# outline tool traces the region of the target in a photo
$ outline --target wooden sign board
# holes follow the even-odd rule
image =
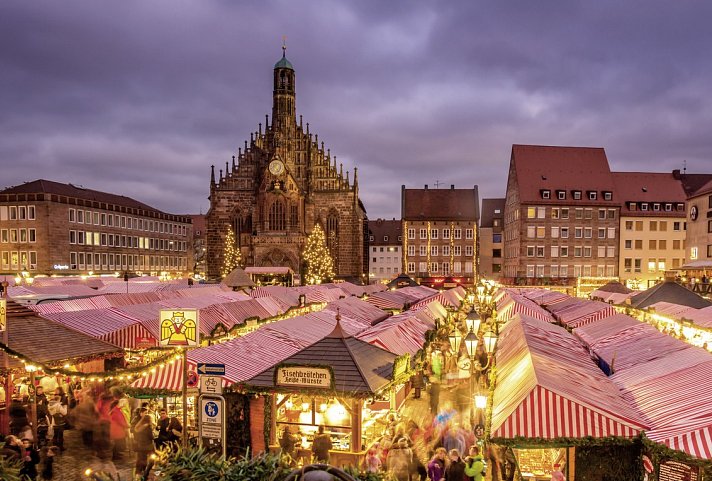
[[[279,366],[276,371],[276,375],[275,384],[279,386],[288,386],[312,388],[318,388],[327,389],[331,388],[333,384],[332,373],[330,369],[326,368],[307,366]]]

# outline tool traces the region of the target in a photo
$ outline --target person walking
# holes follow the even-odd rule
[[[155,440],[156,448],[161,450],[169,441],[169,432],[170,418],[168,417],[166,409],[160,409],[159,414],[159,418],[157,422],[157,426],[158,432],[157,436]]]
[[[114,400],[111,405],[110,412],[110,438],[113,448],[112,459],[115,461],[123,459],[127,449],[128,424],[120,406],[118,400]]]
[[[413,462],[413,451],[408,446],[408,437],[401,437],[398,440],[389,452],[386,460],[387,470],[393,476],[396,481],[409,481],[411,473],[415,471],[412,466]]]
[[[23,458],[23,465],[20,471],[21,478],[25,476],[32,481],[36,480],[38,474],[37,467],[40,461],[39,451],[32,445],[32,440],[26,438],[22,440]]]
[[[93,435],[97,421],[97,416],[96,407],[92,396],[88,389],[84,389],[77,397],[77,405],[73,411],[73,415],[75,427],[80,431],[83,445],[88,448],[93,447]]]
[[[62,395],[56,392],[53,399],[49,404],[48,410],[51,417],[53,433],[52,444],[60,449],[61,453],[65,450],[64,445],[64,431],[66,426],[67,404],[62,402]],[[61,390],[57,387],[57,391]]]
[[[143,414],[133,428],[134,434],[134,449],[136,453],[135,474],[140,477],[141,481],[146,481],[148,474],[148,458],[155,450],[153,433],[154,427],[150,416],[142,408]]]
[[[465,481],[465,464],[461,458],[459,453],[456,449],[452,449],[449,453],[449,458],[450,462],[445,471],[445,481]]]
[[[444,478],[446,467],[447,453],[444,448],[441,447],[436,449],[434,454],[428,464],[427,470],[428,476],[431,481],[442,481]]]

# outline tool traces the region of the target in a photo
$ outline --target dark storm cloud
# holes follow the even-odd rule
[[[206,212],[210,165],[223,166],[271,111],[271,68],[279,57],[281,36],[288,35],[288,56],[297,70],[297,110],[350,174],[357,165],[362,196],[371,218],[400,216],[400,185],[480,185],[481,197],[504,195],[511,143],[603,146],[614,169],[669,171],[687,160],[690,171],[712,171],[711,106],[712,63],[706,51],[712,40],[707,24],[712,8],[701,2],[493,2],[447,1],[269,2],[187,1],[59,2],[4,2],[0,16],[0,187],[43,177],[127,195],[170,212]]]

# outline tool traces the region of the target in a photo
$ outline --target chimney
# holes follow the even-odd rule
[[[428,184],[425,184],[424,187],[425,190],[428,190]]]
[[[681,177],[680,169],[674,169],[672,172],[673,178],[680,181]]]
[[[454,186],[455,188],[454,184],[451,184],[451,190],[454,190]]]

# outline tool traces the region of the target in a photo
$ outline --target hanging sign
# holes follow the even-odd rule
[[[175,347],[183,346],[188,347],[194,347],[199,345],[198,340],[199,331],[198,326],[198,312],[194,309],[186,309],[182,310],[172,309],[160,310],[160,338],[159,345],[162,347],[166,346]]]
[[[699,477],[699,467],[693,466],[677,461],[668,460],[661,463],[659,466],[658,481],[698,481]]]
[[[6,325],[6,310],[7,312],[6,304],[6,300],[4,299],[0,299],[0,330],[4,330]]]
[[[328,389],[332,387],[333,380],[331,371],[327,368],[304,366],[282,366],[277,368],[276,375],[275,384],[282,386],[293,386]]]

